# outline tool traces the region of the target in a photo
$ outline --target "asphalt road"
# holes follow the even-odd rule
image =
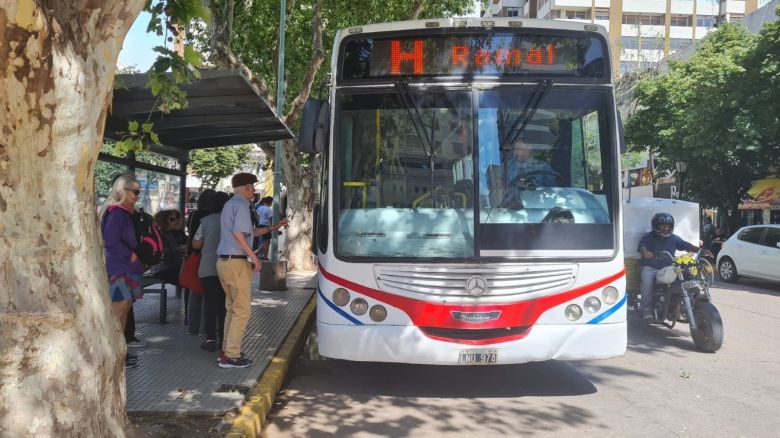
[[[396,436],[400,437],[501,436],[539,435],[556,436],[780,436],[780,288],[780,284],[744,279],[735,285],[718,283],[711,293],[724,321],[725,337],[723,347],[715,355],[695,352],[686,326],[673,329],[651,327],[633,316],[629,321],[628,351],[625,356],[601,361],[549,362],[491,367],[445,367],[301,360],[290,370],[290,376],[264,431],[267,437],[312,437],[323,436],[356,437]]]

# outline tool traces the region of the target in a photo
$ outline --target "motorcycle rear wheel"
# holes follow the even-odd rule
[[[724,333],[722,320],[716,307],[712,304],[708,302],[699,302],[694,307],[693,312],[697,329],[691,329],[691,334],[694,344],[698,350],[705,352],[715,352],[721,347]]]

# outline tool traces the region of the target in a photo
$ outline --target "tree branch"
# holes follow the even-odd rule
[[[427,5],[427,0],[418,0],[414,2],[412,12],[409,17],[408,20],[417,20],[420,14],[425,8]]]
[[[323,30],[322,13],[322,0],[317,0],[314,6],[312,25],[313,27],[313,50],[308,69],[300,91],[291,104],[288,112],[284,119],[285,124],[290,126],[295,124],[305,102],[309,97],[316,76],[324,60],[325,56],[322,35]]]

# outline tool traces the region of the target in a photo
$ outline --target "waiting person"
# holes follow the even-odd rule
[[[273,197],[267,196],[260,200],[260,202],[257,208],[259,225],[261,227],[270,227],[273,222],[273,211],[272,207],[273,201]],[[260,236],[261,242],[260,250],[262,259],[268,260],[268,253],[273,234],[270,231]]]
[[[192,249],[192,240],[199,227],[201,219],[212,213],[212,212],[208,210],[206,206],[211,204],[213,199],[217,192],[212,189],[204,189],[197,198],[197,208],[194,212],[190,213],[189,220],[187,226],[188,240],[186,254],[190,253]]]
[[[715,259],[722,248],[723,243],[728,239],[725,233],[722,228],[716,227],[713,234],[712,238],[711,247],[710,251],[713,253],[713,256]]]
[[[143,271],[143,265],[134,252],[137,244],[133,215],[135,211],[134,206],[140,198],[141,188],[139,183],[133,176],[125,174],[116,178],[113,184],[109,195],[100,210],[99,214],[106,255],[106,267],[109,283],[109,293],[112,303],[112,311],[123,329],[125,327],[127,316],[133,302],[143,296],[141,282]],[[130,368],[137,366],[137,356],[128,353],[125,360],[125,367]]]
[[[222,368],[244,368],[252,365],[252,360],[241,355],[241,346],[250,314],[252,272],[260,272],[262,264],[252,249],[252,237],[286,226],[285,221],[271,227],[254,228],[251,220],[250,201],[254,196],[254,184],[259,181],[255,175],[248,173],[239,173],[232,177],[231,182],[235,195],[225,204],[220,217],[220,241],[218,247],[217,273],[226,295],[226,310],[223,349],[218,365]]]
[[[677,250],[696,252],[700,248],[688,242],[673,233],[674,227],[674,217],[668,213],[656,213],[651,220],[652,231],[643,236],[638,245],[637,251],[643,256],[640,261],[641,271],[640,277],[641,309],[644,320],[653,320],[653,294],[657,271],[672,264],[674,260],[666,258],[656,257],[656,252],[667,251],[673,258]]]
[[[171,209],[167,210],[162,210],[155,214],[154,219],[160,230],[164,248],[163,257],[161,262],[149,269],[149,274],[152,274],[169,284],[178,285],[178,279],[185,252],[187,239],[183,229],[183,218],[181,214],[178,210]]]
[[[205,316],[204,321],[206,336],[205,340],[200,347],[208,351],[216,351],[217,347],[222,348],[224,337],[224,326],[226,310],[225,303],[225,292],[220,282],[217,271],[217,250],[220,240],[220,221],[223,208],[229,197],[226,193],[220,192],[210,198],[210,202],[203,204],[212,213],[200,219],[200,225],[192,241],[193,250],[200,250],[201,258],[198,272],[204,292],[204,298]]]
[[[532,179],[536,186],[553,187],[557,186],[556,177],[556,173],[547,161],[535,158],[530,145],[526,143],[522,134],[512,143],[511,148],[513,155],[510,159],[506,161],[506,180],[507,186],[515,185],[519,180],[531,173],[530,179]]]

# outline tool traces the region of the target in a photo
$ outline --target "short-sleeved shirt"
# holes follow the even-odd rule
[[[203,278],[218,275],[216,270],[217,256],[217,251],[220,240],[220,223],[221,215],[218,213],[213,213],[201,219],[193,240],[204,241],[201,250],[201,260],[198,271],[199,278]]]
[[[662,238],[658,236],[653,232],[648,232],[640,241],[636,250],[641,253],[640,248],[644,247],[648,250],[654,253],[661,251],[667,251],[674,257],[676,250],[689,251],[693,250],[693,245],[687,242],[680,237],[674,234],[667,238]],[[671,264],[671,260],[654,258],[648,259],[641,257],[640,266],[649,266],[658,269],[660,269]]]
[[[257,207],[257,210],[259,218],[259,224],[262,226],[267,226],[271,225],[273,218],[273,209],[265,204],[261,204],[261,205]]]
[[[241,196],[235,195],[225,204],[220,216],[220,240],[217,251],[217,255],[246,255],[244,251],[237,242],[233,234],[235,232],[241,232],[244,236],[248,246],[252,248],[253,233],[254,229],[252,222],[249,201]]]

